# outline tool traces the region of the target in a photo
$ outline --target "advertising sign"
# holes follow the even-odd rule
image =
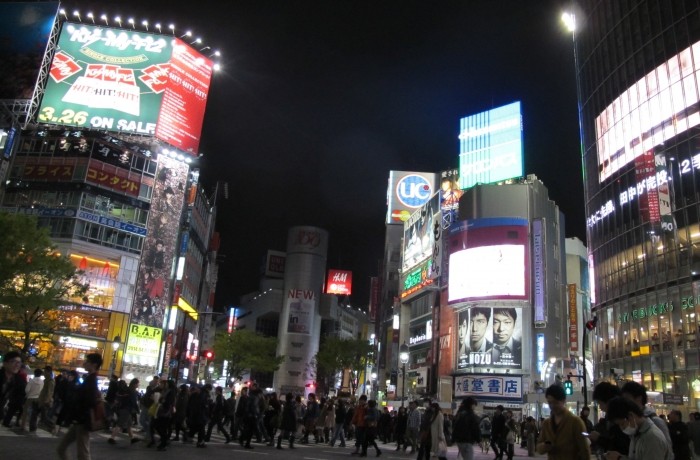
[[[436,191],[436,185],[437,175],[433,173],[398,171],[390,171],[389,181],[387,195],[387,203],[388,207],[386,224],[403,224],[417,209],[426,204]]]
[[[23,165],[22,172],[22,179],[30,181],[38,180],[45,181],[69,181],[73,180],[75,166],[71,164],[52,164],[51,160],[47,160],[39,163],[27,163]]]
[[[144,241],[135,292],[136,290],[131,319],[132,323],[154,327],[164,327],[165,309],[171,305],[172,297],[170,290],[170,281],[174,275],[174,256],[177,252],[177,240],[184,201],[184,194],[173,191],[185,189],[188,176],[188,165],[163,155],[159,155],[149,217],[147,227],[147,236]]]
[[[264,273],[266,277],[275,278],[283,278],[285,271],[286,253],[272,250],[268,250],[266,260],[265,269]]]
[[[294,289],[288,291],[286,302],[289,307],[289,317],[287,333],[310,335],[312,334],[313,318],[315,307],[315,296],[313,291]]]
[[[158,358],[162,335],[162,329],[143,325],[131,324],[129,330],[125,352],[129,355],[145,358],[145,361],[141,361],[142,364],[155,364]]]
[[[478,183],[487,184],[523,175],[523,152],[521,103],[517,101],[510,104],[460,119],[460,151],[459,155],[460,161],[459,176],[461,189],[467,189]]]
[[[452,170],[440,172],[440,207],[443,212],[454,211],[458,209],[459,204],[459,200],[463,194],[463,190],[459,188],[459,169],[454,169]]]
[[[569,347],[570,351],[575,353],[579,351],[578,342],[578,317],[577,294],[577,284],[568,284],[567,287],[568,309],[569,315]]]
[[[476,305],[458,313],[458,340],[457,369],[483,366],[509,368],[520,368],[522,364],[522,309],[512,307],[485,307]]]
[[[546,326],[547,317],[547,313],[545,301],[545,279],[546,275],[544,251],[545,245],[545,235],[543,231],[543,219],[536,219],[532,221],[533,270],[533,291],[534,315],[535,327],[542,326]]]
[[[449,264],[448,301],[452,303],[465,300],[486,299],[512,299],[529,300],[528,260],[528,220],[519,218],[484,218],[456,223],[450,229],[448,242]]]
[[[381,285],[379,277],[370,277],[370,291],[369,312],[369,316],[371,321],[375,321],[380,304],[381,300]]]
[[[401,299],[404,299],[418,292],[426,287],[434,284],[435,280],[430,275],[432,271],[432,259],[427,259],[416,267],[406,272],[401,275]]]
[[[439,209],[439,194],[434,194],[428,202],[417,211],[412,214],[408,220],[404,222],[403,257],[402,271],[409,270],[425,260],[433,256],[435,238],[434,229],[434,220]]]
[[[609,104],[595,120],[596,148],[598,156],[599,182],[603,182],[632,161],[654,148],[700,124],[700,81],[695,74],[700,67],[697,58],[700,54],[700,42],[696,42],[648,73]]]
[[[455,397],[461,397],[472,396],[483,399],[522,399],[523,393],[522,376],[508,375],[499,375],[487,374],[485,375],[477,375],[459,376],[455,377]]]
[[[131,30],[124,30],[84,24],[65,23],[58,42],[38,116],[40,122],[137,134],[153,135],[181,150],[197,154],[201,129],[213,64],[177,38]]]
[[[352,288],[352,272],[345,270],[329,269],[326,284],[326,294],[350,295]]]
[[[140,188],[139,175],[126,170],[97,160],[90,159],[85,181],[96,185],[134,197],[138,197]]]

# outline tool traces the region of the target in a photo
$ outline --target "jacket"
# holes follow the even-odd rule
[[[473,444],[479,442],[481,438],[480,422],[478,416],[473,411],[463,408],[458,411],[454,419],[452,438],[453,442],[458,443],[469,443]]]
[[[590,460],[591,453],[588,441],[582,434],[585,430],[585,426],[582,419],[566,410],[562,415],[561,420],[555,431],[552,417],[545,420],[542,426],[538,442],[538,453],[542,454],[546,452],[539,450],[539,443],[551,442],[552,450],[546,454],[549,460]]]

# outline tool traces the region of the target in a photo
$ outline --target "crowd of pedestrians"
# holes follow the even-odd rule
[[[378,458],[382,453],[381,445],[395,443],[395,450],[415,454],[418,460],[446,460],[448,445],[456,444],[461,460],[473,460],[476,447],[483,453],[493,452],[494,460],[513,460],[516,443],[527,449],[528,455],[543,454],[550,460],[588,460],[593,455],[606,460],[700,460],[700,413],[691,413],[687,424],[679,410],[670,411],[667,418],[654,412],[648,404],[646,390],[641,384],[631,381],[618,385],[603,381],[594,387],[593,398],[606,416],[595,423],[590,419],[590,409],[584,406],[578,417],[568,410],[563,386],[554,384],[544,391],[551,416],[537,421],[531,416],[517,421],[512,411],[497,406],[492,415],[477,416],[478,401],[473,396],[463,399],[455,414],[445,413],[437,402],[410,401],[407,407],[392,411],[363,395],[358,398],[318,398],[313,393],[305,400],[288,392],[281,400],[276,393],[265,394],[255,383],[242,388],[238,397],[232,392],[227,398],[223,388],[210,385],[182,385],[178,388],[173,381],[155,377],[142,390],[138,378],[127,382],[113,376],[104,395],[98,391],[97,373],[103,361],[99,354],[88,354],[83,365],[86,372],[82,377],[75,371],[62,371],[55,376],[50,366],[35,370],[29,375],[18,352],[5,354],[0,378],[0,419],[3,425],[29,434],[42,427],[61,437],[57,449],[59,458],[67,458],[70,446],[74,444],[80,459],[90,459],[90,432],[94,430],[93,409],[105,402],[108,444],[117,444],[125,436],[130,444],[141,443],[164,452],[172,442],[190,443],[205,449],[215,430],[227,444],[236,440],[245,449],[254,449],[253,442],[280,449],[295,448],[295,442],[345,446],[354,442],[353,456],[367,457],[370,447]]]

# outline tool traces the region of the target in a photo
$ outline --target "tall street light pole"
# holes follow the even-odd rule
[[[404,407],[405,395],[406,368],[406,364],[408,363],[409,359],[409,351],[408,347],[405,342],[400,346],[399,357],[402,364],[402,402],[401,406]]]

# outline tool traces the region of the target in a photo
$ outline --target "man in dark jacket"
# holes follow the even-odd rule
[[[4,357],[2,369],[0,369],[0,418],[5,427],[9,427],[12,418],[17,409],[21,408],[24,401],[26,382],[20,371],[22,367],[22,359],[20,353],[15,351],[9,351]],[[4,412],[4,408],[7,403],[7,412]]]
[[[281,417],[280,430],[280,434],[277,440],[277,449],[283,449],[281,444],[283,439],[289,438],[289,448],[294,450],[294,439],[297,428],[296,409],[293,393],[287,393],[285,397],[285,401]]]
[[[668,426],[672,443],[672,448],[675,460],[689,460],[691,457],[689,441],[690,441],[688,426],[682,421],[682,415],[680,411],[676,410],[672,410],[669,414],[668,419],[669,421]]]
[[[69,445],[75,442],[78,453],[78,458],[82,460],[90,460],[90,432],[93,427],[90,426],[91,416],[91,411],[98,403],[101,399],[101,395],[98,389],[97,382],[97,372],[102,364],[102,355],[95,353],[90,353],[86,357],[83,367],[87,370],[88,374],[84,377],[82,384],[78,385],[76,398],[67,421],[71,422],[70,428],[61,440],[57,448],[58,457],[62,460],[68,459],[67,452]]]
[[[503,413],[504,409],[502,405],[498,405],[495,410],[492,422],[491,435],[491,448],[493,449],[495,456],[495,460],[502,460],[506,449],[506,436],[507,432],[505,415]]]
[[[457,444],[461,458],[466,460],[474,458],[474,454],[473,445],[479,442],[481,438],[480,422],[479,417],[475,414],[474,409],[478,404],[476,399],[472,397],[467,397],[462,402],[454,419],[452,441]]]
[[[247,414],[248,408],[248,387],[242,387],[240,391],[240,395],[237,402],[235,412],[235,422],[236,428],[231,432],[236,433],[241,433],[239,438],[241,446],[245,445],[244,444],[245,424],[245,418]]]
[[[629,436],[622,432],[621,428],[616,424],[606,418],[600,418],[593,430],[589,432],[589,438],[592,443],[592,452],[598,452],[617,451],[624,456],[628,454],[630,442]],[[621,395],[619,387],[609,382],[601,382],[594,387],[593,398],[598,404],[602,411],[607,412],[607,405],[609,401],[616,397]]]
[[[210,440],[211,434],[215,425],[218,431],[222,432],[226,439],[226,444],[230,443],[231,438],[225,427],[223,425],[223,421],[225,409],[225,400],[223,396],[223,391],[222,387],[218,386],[215,389],[215,396],[212,407],[211,414],[205,439],[208,443]]]

